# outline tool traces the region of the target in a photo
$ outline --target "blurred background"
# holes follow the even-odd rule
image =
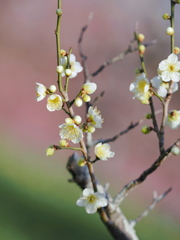
[[[45,151],[48,146],[59,142],[59,130],[58,126],[64,122],[65,115],[63,111],[49,112],[46,108],[46,100],[36,103],[36,82],[41,83],[48,87],[52,84],[56,84],[56,52],[55,37],[57,1],[39,0],[34,1],[22,0],[0,0],[0,71],[1,75],[0,128],[1,135],[0,170],[0,240],[16,240],[99,239],[111,239],[109,234],[101,223],[97,214],[88,216],[83,208],[78,208],[75,204],[82,191],[74,184],[67,181],[71,177],[66,168],[67,159],[71,152],[66,151],[56,152],[51,158],[45,157]],[[83,45],[84,52],[88,57],[87,63],[90,73],[94,72],[104,61],[110,59],[125,50],[132,39],[136,23],[139,22],[139,32],[145,35],[145,43],[157,39],[157,44],[148,48],[145,55],[146,67],[150,79],[156,75],[159,62],[167,58],[170,53],[170,43],[169,38],[165,33],[165,29],[169,26],[169,22],[162,19],[162,14],[170,11],[170,1],[155,0],[147,1],[138,0],[134,1],[100,0],[67,0],[62,2],[63,14],[61,32],[61,47],[67,51],[71,46],[78,60],[77,41],[82,27],[86,24],[89,13],[93,10],[94,14],[93,21],[84,36]],[[160,194],[173,186],[173,191],[160,203],[150,215],[139,223],[136,229],[140,239],[172,239],[176,240],[180,239],[180,231],[179,227],[180,213],[179,203],[180,199],[179,175],[180,157],[171,156],[156,172],[150,175],[144,183],[131,193],[122,205],[122,209],[129,219],[136,218],[151,202],[154,189]],[[98,89],[93,98],[105,90],[105,95],[97,104],[104,119],[103,127],[94,134],[94,138],[108,138],[125,129],[131,122],[135,122],[149,112],[149,106],[143,105],[137,100],[133,100],[129,88],[130,83],[135,79],[135,69],[141,66],[136,52],[125,57],[124,61],[118,62],[107,68],[91,81],[97,82]],[[155,134],[143,135],[138,127],[111,144],[111,149],[116,153],[114,158],[106,162],[98,162],[95,166],[96,175],[102,184],[110,182],[110,192],[113,196],[128,182],[136,178],[158,158],[158,146]],[[83,83],[83,74],[79,74],[77,78],[71,80],[70,89],[70,97],[74,98]],[[180,6],[176,5],[175,22],[175,45],[180,47],[180,30],[177,24],[180,20]],[[179,129],[175,131],[167,129],[166,134],[166,148],[174,143],[179,136]],[[171,102],[170,109],[179,109],[180,95],[176,91]],[[74,108],[77,114],[83,113],[83,109]],[[155,100],[156,110],[162,106]]]

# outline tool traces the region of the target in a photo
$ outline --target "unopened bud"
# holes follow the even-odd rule
[[[67,77],[68,75],[68,77],[72,75],[72,73],[71,69],[66,69],[65,71]]]
[[[61,48],[60,53],[61,56],[65,56],[67,54],[65,50],[63,48],[62,50]]]
[[[52,93],[56,92],[56,86],[55,85],[51,85],[49,88],[49,91]]]
[[[152,119],[152,114],[151,113],[147,113],[145,116],[146,119]]]
[[[88,95],[84,95],[83,98],[84,102],[89,102],[91,99],[92,98]]]
[[[84,158],[79,158],[77,161],[77,165],[81,167],[82,167],[87,164],[86,163],[86,162]]]
[[[144,134],[147,134],[151,132],[151,130],[150,126],[145,125],[141,128],[141,132]]]
[[[171,153],[174,155],[176,155],[180,154],[180,150],[177,146],[173,146],[171,150]]]
[[[173,53],[174,51],[175,54],[179,54],[180,52],[180,48],[178,47],[174,47]]]
[[[56,69],[57,74],[58,73],[62,73],[64,69],[63,66],[59,65],[61,66],[57,66]]]
[[[145,38],[146,37],[142,34],[138,34],[137,38],[141,43]]]
[[[62,9],[57,9],[56,12],[57,15],[60,16],[62,15]]]
[[[164,20],[169,20],[171,18],[169,14],[168,13],[164,13],[162,16]]]
[[[83,103],[84,102],[80,99],[82,98],[77,97],[75,100],[75,104],[77,107],[81,107]]]
[[[52,147],[46,149],[46,156],[52,156],[54,154],[55,150],[53,147],[51,148]]]
[[[172,27],[168,27],[166,30],[166,34],[171,36],[172,35],[174,34],[174,29]]]
[[[96,129],[95,128],[94,126],[88,126],[87,131],[90,133],[94,133]]]
[[[59,143],[60,146],[63,147],[68,147],[69,145],[69,143],[65,140],[60,140]]]
[[[74,117],[74,120],[75,124],[79,125],[81,123],[82,119],[81,117],[77,115],[77,116]]]
[[[66,124],[73,124],[74,123],[73,119],[69,118],[66,118],[65,120]]]
[[[145,52],[145,46],[144,45],[140,45],[139,48],[139,50],[140,54],[144,54]]]

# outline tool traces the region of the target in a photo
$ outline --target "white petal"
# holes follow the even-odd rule
[[[160,86],[157,92],[159,96],[164,97],[166,97],[167,93],[167,89],[163,86]]]
[[[77,205],[83,207],[87,206],[87,199],[83,197],[79,199],[76,201],[76,203]]]
[[[176,54],[173,53],[169,55],[168,58],[168,62],[171,63],[175,64],[178,60],[178,58]]]
[[[76,58],[74,54],[70,54],[70,63],[73,62],[75,62]]]
[[[89,214],[93,214],[93,213],[97,212],[97,207],[93,204],[88,204],[85,208],[87,213]]]
[[[178,85],[175,81],[173,84],[174,84],[173,87],[173,93],[177,91],[178,89]]]
[[[155,76],[155,77],[151,79],[152,85],[153,87],[158,88],[159,88],[162,82],[161,78],[159,76]]]
[[[159,65],[159,69],[162,71],[164,71],[168,69],[168,64],[166,60],[164,60],[160,62]]]
[[[171,75],[171,80],[175,82],[179,82],[180,80],[180,73],[176,72],[173,72]]]
[[[93,189],[89,188],[87,188],[83,190],[83,196],[86,197],[92,194],[94,194],[94,193]]]

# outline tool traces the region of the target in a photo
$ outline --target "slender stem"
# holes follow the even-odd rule
[[[171,0],[171,13],[170,24],[174,31],[174,16],[175,4],[174,0]],[[173,53],[174,49],[174,35],[175,34],[171,35],[171,53]]]
[[[61,22],[61,18],[62,14],[60,15],[57,14],[57,23],[55,32],[56,38],[57,55],[57,64],[59,67],[60,63],[60,56],[61,58],[60,49],[61,51],[60,44],[60,32]],[[58,82],[57,80],[58,84],[59,90],[61,93],[63,89],[62,86],[62,80],[61,73],[58,73]],[[60,9],[61,9],[61,0],[58,0],[58,4],[57,8]]]

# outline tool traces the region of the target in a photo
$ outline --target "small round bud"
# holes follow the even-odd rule
[[[151,128],[149,126],[145,125],[141,128],[141,132],[144,134],[147,134],[151,132]]]
[[[55,150],[53,147],[51,148],[47,148],[46,151],[46,156],[52,156],[54,154]]]
[[[55,85],[51,85],[49,88],[49,91],[52,93],[56,92],[56,86]]]
[[[65,56],[67,54],[65,50],[63,48],[62,50],[61,48],[60,53],[61,56]]]
[[[69,118],[66,118],[65,120],[66,124],[73,124],[74,123],[73,119]]]
[[[146,119],[152,119],[152,114],[151,113],[147,113],[145,116]]]
[[[91,99],[92,98],[88,95],[84,95],[83,98],[84,102],[89,102]]]
[[[62,9],[57,9],[56,12],[57,15],[60,16],[62,15]]]
[[[137,37],[140,42],[142,42],[145,38],[146,37],[142,34],[138,34],[138,36]]]
[[[177,146],[173,146],[171,150],[171,153],[174,155],[176,155],[180,154],[180,150]]]
[[[174,34],[174,29],[172,27],[168,27],[166,30],[166,34],[171,36],[172,35]]]
[[[74,120],[75,124],[79,125],[81,123],[82,119],[81,117],[77,115],[77,116],[74,117]]]
[[[62,73],[64,69],[63,66],[59,65],[61,66],[57,66],[56,69],[57,74],[58,73]]]
[[[140,45],[139,48],[139,50],[140,54],[144,54],[145,52],[145,46],[144,45]]]
[[[72,75],[72,73],[71,69],[66,69],[65,72],[66,76],[68,76],[68,77]]]
[[[136,67],[135,72],[137,75],[141,73],[141,69],[137,68]]]
[[[65,140],[60,140],[59,143],[60,146],[63,147],[68,147],[69,145],[69,143]]]
[[[83,103],[84,102],[80,99],[82,98],[77,97],[75,100],[75,104],[77,107],[81,107]]]
[[[169,20],[170,19],[170,15],[168,13],[164,13],[162,16],[164,20]]]
[[[96,129],[95,128],[94,126],[88,126],[87,131],[90,133],[94,133]]]
[[[179,54],[180,52],[180,48],[178,47],[174,47],[173,53],[174,51],[175,54]]]
[[[77,165],[81,167],[85,166],[86,164],[86,162],[84,158],[79,158],[77,161]]]

